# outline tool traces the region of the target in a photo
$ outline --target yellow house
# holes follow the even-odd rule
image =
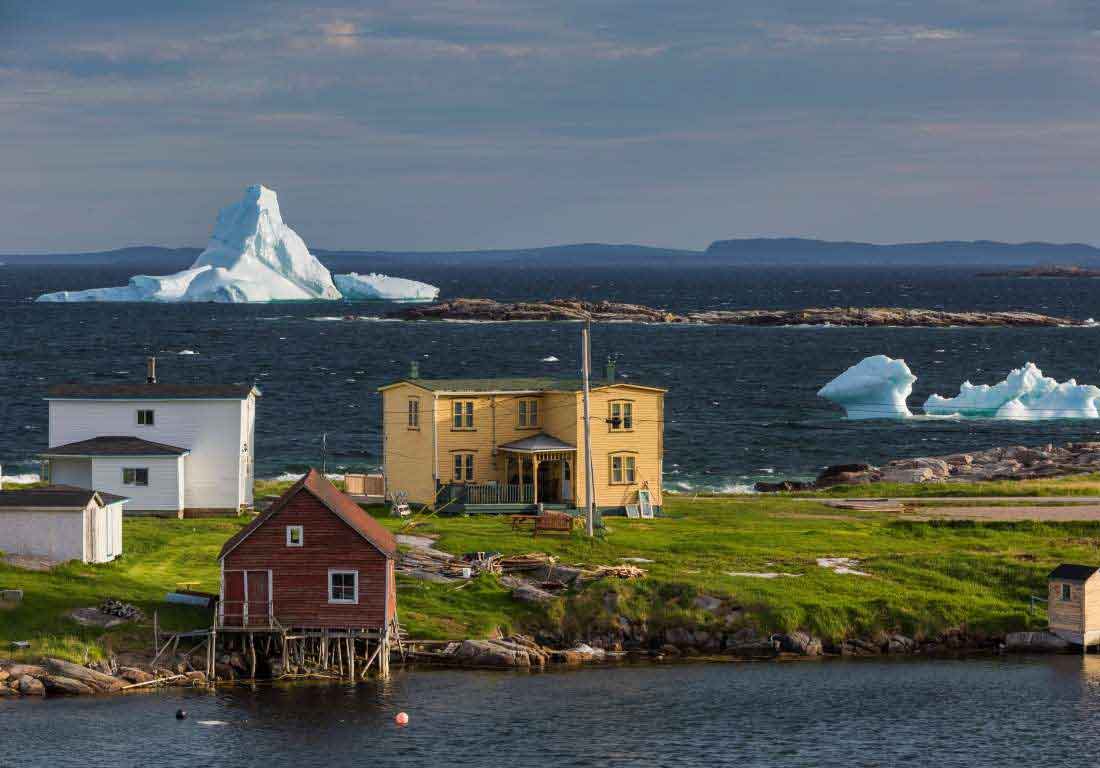
[[[550,508],[583,508],[586,504],[586,487],[582,390],[580,382],[546,378],[420,379],[414,367],[411,377],[378,388],[383,400],[383,457],[388,492],[405,492],[411,502],[437,505],[448,502],[469,512],[504,512],[524,510],[538,503]],[[610,369],[608,381],[590,384],[590,414],[595,506],[603,512],[623,512],[629,504],[659,509],[662,503],[663,425],[664,389],[615,381]]]

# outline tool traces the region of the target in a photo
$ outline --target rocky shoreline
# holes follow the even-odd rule
[[[820,490],[839,485],[862,485],[879,482],[898,483],[970,482],[1039,479],[1100,472],[1100,442],[1074,442],[1059,446],[1048,444],[1036,447],[1014,446],[991,448],[987,450],[894,460],[879,467],[864,463],[833,465],[826,467],[814,481],[757,482],[754,489],[761,492]]]
[[[498,322],[531,321],[561,321],[626,322],[673,324],[767,326],[922,327],[1053,327],[1086,325],[1087,321],[1028,312],[953,312],[930,309],[890,307],[834,307],[785,310],[779,309],[714,310],[680,314],[641,305],[608,301],[586,301],[575,299],[558,299],[524,302],[499,302],[491,299],[457,298],[435,304],[410,306],[389,313],[388,317],[405,320],[493,321]]]

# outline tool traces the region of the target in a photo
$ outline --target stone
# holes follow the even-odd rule
[[[184,673],[191,682],[196,685],[205,685],[207,682],[206,674],[202,671],[194,670]]]
[[[0,699],[7,697],[15,697],[19,695],[19,691],[5,684],[0,684]]]
[[[485,640],[476,640],[468,639],[459,644],[453,653],[452,658],[460,663],[479,666],[514,667],[530,667],[530,659],[526,651],[518,652]]]
[[[901,634],[893,634],[887,639],[886,646],[886,652],[892,654],[903,654],[912,653],[916,647],[915,641]]]
[[[24,675],[18,679],[18,689],[21,694],[27,696],[44,696],[46,692],[44,684],[38,679],[29,675]]]
[[[882,472],[881,482],[892,483],[910,484],[917,483],[924,483],[935,479],[935,474],[931,469],[924,467],[925,468],[905,469],[888,468]]]
[[[687,647],[694,644],[694,638],[691,631],[682,627],[673,627],[665,630],[665,637],[666,643],[682,647]]]
[[[1007,634],[1005,638],[1005,645],[1007,650],[1015,652],[1036,652],[1053,653],[1071,650],[1072,644],[1060,637],[1048,632],[1013,632]]]
[[[40,679],[45,688],[52,693],[56,693],[68,695],[93,695],[96,691],[90,686],[73,678],[57,675],[45,675]]]
[[[44,663],[52,674],[71,678],[106,692],[113,692],[121,689],[125,683],[117,678],[90,669],[86,667],[56,658],[47,658]]]
[[[968,466],[973,463],[973,455],[966,453],[960,453],[958,454],[954,454],[943,457],[945,462],[952,467]]]
[[[9,679],[10,675],[8,671],[4,669],[0,669],[0,684]]]
[[[720,598],[707,595],[699,595],[694,598],[693,603],[694,607],[710,613],[717,613],[722,606],[723,602]]]
[[[750,658],[773,658],[779,654],[779,646],[778,642],[772,639],[758,639],[744,642],[740,642],[726,648],[735,655]]]
[[[559,652],[566,663],[586,663],[605,660],[607,654],[604,650],[581,643],[569,649]]]
[[[950,466],[946,461],[940,458],[930,457],[919,457],[921,458],[907,459],[890,462],[886,471],[888,472],[896,470],[912,470],[927,469],[932,473],[932,477],[946,477],[950,471]]]
[[[675,645],[669,644],[665,644],[661,646],[660,651],[663,655],[677,657],[680,655],[680,650]]]
[[[524,582],[515,587],[510,594],[512,598],[519,601],[529,603],[544,603],[553,600],[555,596],[551,593],[532,584]]]
[[[123,666],[118,669],[119,677],[131,684],[148,682],[156,678],[149,673],[134,667]]]
[[[881,651],[879,646],[868,641],[857,638],[846,640],[841,644],[840,651],[842,655],[859,656],[865,656],[878,655]]]
[[[40,677],[48,673],[44,667],[30,664],[16,664],[8,668],[9,675],[13,679],[18,679],[26,675],[33,677]]]
[[[808,633],[801,631],[793,632],[776,636],[781,651],[805,656],[820,656],[823,650],[821,641]]]

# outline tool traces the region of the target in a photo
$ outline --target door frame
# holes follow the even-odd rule
[[[223,624],[225,619],[225,579],[228,574],[242,573],[242,608],[239,616],[242,627],[247,627],[249,623],[249,606],[248,573],[266,573],[267,589],[267,610],[266,615],[269,624],[274,617],[273,580],[273,569],[252,568],[254,569],[243,568],[225,569],[223,565],[221,583],[221,600],[219,610]],[[231,614],[233,618],[237,618],[237,614]]]

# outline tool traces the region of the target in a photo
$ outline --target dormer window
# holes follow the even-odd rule
[[[151,409],[137,410],[137,424],[144,426],[153,426],[155,423],[155,412]]]
[[[300,547],[304,546],[304,530],[302,525],[291,525],[286,527],[286,547]]]

